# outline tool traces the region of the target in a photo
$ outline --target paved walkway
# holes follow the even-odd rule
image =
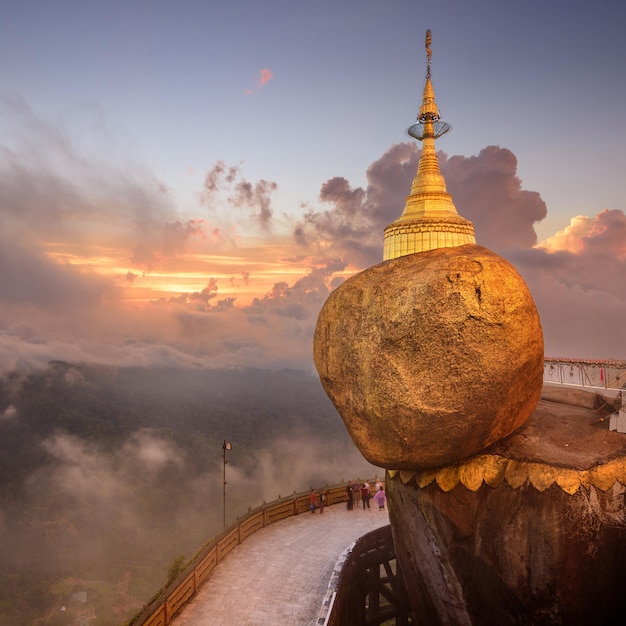
[[[304,513],[281,521],[260,530],[234,549],[215,569],[196,595],[181,609],[172,622],[173,626],[309,626],[317,622],[334,568],[342,554],[359,537],[389,523],[387,511],[380,512],[372,501],[372,509],[347,511],[344,503],[325,508],[323,513]]]

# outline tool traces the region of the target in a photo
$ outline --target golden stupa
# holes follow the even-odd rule
[[[447,192],[445,181],[440,171],[434,141],[449,130],[449,125],[441,121],[431,80],[430,58],[432,53],[430,48],[431,36],[429,29],[426,35],[427,71],[422,102],[416,123],[407,130],[409,134],[423,143],[418,169],[402,215],[384,230],[384,260],[392,259],[417,252],[476,243],[473,224],[458,214],[451,196]]]
[[[419,164],[402,216],[384,230],[384,261],[349,278],[331,293],[319,314],[314,337],[314,360],[322,385],[340,414],[352,438],[364,457],[373,464],[393,470],[420,471],[457,462],[475,455],[523,425],[533,412],[541,393],[543,369],[543,337],[537,309],[526,284],[512,265],[494,252],[476,244],[473,224],[458,214],[440,172],[434,141],[446,131],[448,125],[440,121],[430,75],[430,30],[426,39],[428,66],[423,101],[416,124],[409,129],[410,135],[424,142]]]

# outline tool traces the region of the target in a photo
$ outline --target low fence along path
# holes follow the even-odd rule
[[[345,502],[325,507],[323,514],[304,512],[261,529],[235,548],[216,568],[199,590],[181,609],[171,622],[173,626],[307,626],[317,623],[334,569],[341,555],[355,540],[369,532],[389,523],[387,511],[380,511],[372,499],[369,509],[363,509],[360,501],[352,511],[348,511]]]

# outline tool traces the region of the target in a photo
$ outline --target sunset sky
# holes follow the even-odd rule
[[[401,214],[418,162],[419,144],[405,134],[418,113],[425,74],[424,31],[432,29],[432,78],[441,114],[454,130],[437,142],[442,171],[459,213],[476,224],[477,241],[511,260],[526,280],[539,306],[548,356],[626,359],[626,77],[626,5],[620,0],[471,1],[322,0],[315,3],[187,0],[171,1],[6,0],[0,4],[0,370],[41,365],[52,359],[134,365],[312,367],[311,338],[318,312],[331,289],[352,273],[382,261],[382,229]]]

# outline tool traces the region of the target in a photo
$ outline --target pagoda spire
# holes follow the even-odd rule
[[[426,30],[426,43],[427,69],[422,101],[417,120],[408,130],[409,135],[422,142],[422,148],[417,173],[413,181],[402,216],[384,229],[384,261],[409,254],[445,247],[452,247],[470,243],[476,244],[473,224],[458,214],[451,197],[447,192],[445,181],[440,171],[434,140],[450,130],[449,125],[441,120],[431,79],[431,30]]]

